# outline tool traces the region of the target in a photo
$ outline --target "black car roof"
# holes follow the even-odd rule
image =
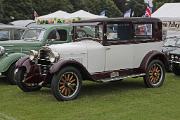
[[[161,20],[157,18],[147,17],[136,17],[126,18],[121,17],[117,18],[101,18],[97,19],[83,20],[82,20],[74,23],[82,23],[97,22],[161,22]]]

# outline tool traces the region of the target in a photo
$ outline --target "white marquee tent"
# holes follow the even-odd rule
[[[151,17],[155,17],[161,19],[163,22],[163,29],[176,31],[180,31],[180,13],[179,15],[180,7],[180,3],[166,3],[151,15],[153,16]]]
[[[88,19],[102,18],[107,18],[104,16],[96,15],[89,12],[82,10],[78,10],[80,11],[77,11],[69,15],[69,18],[75,18]]]
[[[73,13],[68,13],[64,11],[58,10],[60,11],[57,11],[53,13],[47,15],[41,16],[36,18],[36,21],[41,20],[59,19],[63,19],[65,20],[77,18],[84,19],[88,19],[103,18],[107,18],[104,16],[96,15],[86,11],[82,10],[77,11]]]
[[[153,16],[151,17],[156,17],[161,19],[162,21],[166,21],[169,20],[167,21],[171,20],[176,21],[180,21],[180,13],[179,15],[180,7],[180,3],[166,3],[151,15]]]
[[[48,14],[43,16],[37,17],[38,20],[42,20],[55,19],[53,18],[60,19],[67,19],[70,14],[71,13],[68,13],[64,11],[58,10],[60,11],[57,11],[53,13]]]

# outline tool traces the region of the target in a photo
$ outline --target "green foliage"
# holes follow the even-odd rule
[[[106,10],[106,15],[109,17],[118,17],[122,16],[124,12],[131,8],[134,12],[134,16],[139,16],[139,17],[143,15],[145,11],[145,7],[144,0],[0,0],[0,22],[6,22],[6,23],[10,21],[22,19],[33,19],[33,10],[36,10],[39,15],[43,15],[48,14],[52,12],[54,12],[58,10],[61,10],[69,12],[73,12],[82,9],[90,12],[95,14],[99,14],[104,10]],[[179,2],[179,0],[154,0],[154,9],[156,9],[163,5],[164,3],[169,2]]]

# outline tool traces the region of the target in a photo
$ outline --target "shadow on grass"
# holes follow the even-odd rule
[[[87,84],[82,86],[82,90],[81,94],[82,96],[85,95],[93,95],[91,96],[101,94],[101,95],[104,94],[112,94],[112,92],[116,93],[116,92],[120,93],[118,92],[124,92],[130,90],[134,90],[145,89],[145,88],[144,84],[142,80],[136,81],[138,80],[132,81],[134,80],[128,81],[129,80],[125,80],[121,81],[111,82],[103,83],[99,83]]]
[[[9,82],[5,79],[7,78],[2,77],[1,79],[0,77],[0,85],[9,85]]]
[[[131,79],[133,80],[127,80],[112,82],[103,83],[89,82],[90,81],[86,82],[87,81],[83,82],[83,83],[81,91],[80,98],[83,98],[83,96],[92,96],[103,95],[107,95],[112,94],[112,92],[116,94],[117,93],[126,92],[130,90],[134,90],[145,89],[145,87],[143,81],[144,80]],[[49,97],[53,94],[52,93],[50,88],[42,88],[40,91],[24,93],[20,90],[18,90],[18,94],[19,92],[21,95],[40,96]],[[4,79],[0,79],[0,86],[3,85],[1,86],[9,85],[9,83]],[[12,88],[15,88],[20,89],[16,86]],[[56,99],[52,99],[53,101]]]

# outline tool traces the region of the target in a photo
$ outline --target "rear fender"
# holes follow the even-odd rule
[[[146,70],[149,64],[152,60],[157,59],[161,61],[162,61],[165,66],[166,71],[168,68],[168,62],[167,58],[164,53],[154,50],[152,51],[151,51],[147,54],[146,55],[143,59],[142,63],[141,61],[140,69],[144,72],[146,72]]]
[[[12,64],[19,60],[21,58],[25,56],[26,56],[26,54],[20,53],[14,53],[6,55],[0,57],[0,72],[6,72]]]

